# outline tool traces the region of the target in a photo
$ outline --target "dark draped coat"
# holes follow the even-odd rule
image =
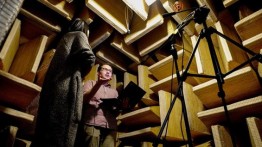
[[[77,130],[79,124],[81,120],[82,110],[83,94],[82,85],[82,79],[91,69],[95,62],[95,56],[92,51],[88,41],[87,37],[84,33],[79,31],[71,32],[64,35],[60,41],[57,47],[56,52],[51,62],[48,70],[46,74],[40,95],[38,113],[36,122],[35,135],[31,146],[40,147],[70,147],[74,146]]]

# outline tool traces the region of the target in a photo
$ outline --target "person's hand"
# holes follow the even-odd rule
[[[99,80],[98,78],[97,84],[102,85],[107,83],[113,78],[108,79],[100,77],[99,76]]]
[[[104,102],[100,99],[97,99],[97,102],[100,104]]]

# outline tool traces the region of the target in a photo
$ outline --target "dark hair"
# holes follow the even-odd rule
[[[76,18],[72,20],[69,25],[67,32],[80,31],[84,32],[87,36],[88,34],[89,26],[86,22],[79,18]]]
[[[100,65],[99,64],[97,71],[100,71],[103,65],[108,65],[112,68],[112,72],[113,74],[113,69],[111,65],[108,63],[104,63]]]

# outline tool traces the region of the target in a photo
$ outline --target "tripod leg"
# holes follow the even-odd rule
[[[256,60],[261,63],[262,63],[262,55],[258,53],[256,53],[240,44],[232,39],[221,33],[215,29],[211,27],[209,27],[209,28],[211,32],[216,34],[220,36],[228,41],[229,41],[236,46],[246,52],[250,54],[251,55],[253,56],[246,61],[242,63],[233,69],[224,74],[224,76],[226,76],[241,68],[255,60]]]
[[[239,48],[253,56],[248,60],[239,65],[230,71],[224,74],[224,77],[241,68],[253,61],[256,60],[262,63],[262,55],[258,53],[256,53],[240,44],[232,39],[221,33],[215,29],[211,27],[209,27],[210,32],[213,33],[214,33],[220,36],[228,41],[229,41]],[[232,135],[233,135],[233,130],[230,118],[227,110],[225,98],[225,93],[221,90],[223,90],[222,86],[223,85],[219,86],[220,91],[219,95],[222,99],[222,102],[224,107],[226,118],[228,121],[229,130],[230,132],[233,144],[233,146],[236,146],[235,140]],[[209,45],[212,46],[212,45],[213,44]],[[209,37],[210,39],[210,34]],[[212,41],[207,41],[210,42]]]
[[[255,54],[256,56],[256,53],[240,44],[227,36],[221,33],[215,29],[211,27],[210,28],[209,27],[210,31],[216,34],[229,41],[246,52],[254,56]]]
[[[186,107],[184,100],[183,92],[182,89],[183,91],[182,85],[183,87],[183,83],[186,79],[188,75],[188,71],[190,66],[192,62],[196,51],[199,43],[201,39],[202,37],[203,39],[203,30],[202,30],[198,38],[195,46],[189,60],[184,72],[183,73],[180,77],[181,77],[178,83],[179,83],[177,92],[174,98],[171,103],[169,108],[159,132],[156,140],[153,144],[154,147],[157,147],[160,141],[162,134],[167,123],[172,110],[175,103],[176,98],[179,96],[181,97],[184,119],[185,119],[185,123],[188,140],[189,140],[188,143],[190,147],[193,147],[192,136],[191,138],[190,128],[188,120],[187,112]]]
[[[165,117],[162,125],[161,126],[160,130],[158,134],[157,138],[153,143],[153,147],[157,147],[159,143],[161,140],[162,139],[160,139],[164,130],[165,126],[166,126],[170,116],[172,110],[175,103],[176,99],[178,96],[179,92],[177,92],[172,101]],[[179,82],[178,90],[179,89],[181,89],[179,88],[183,85],[181,83],[183,82]]]
[[[221,98],[225,113],[225,115],[229,129],[231,137],[233,144],[234,147],[236,146],[235,140],[234,137],[233,128],[229,115],[225,98],[225,93],[223,89],[224,79],[224,75],[223,75],[221,70],[220,67],[216,54],[213,43],[211,39],[211,35],[213,32],[213,30],[211,29],[207,29],[207,26],[205,22],[203,23],[205,35],[208,45],[210,53],[210,54],[212,61],[215,72],[218,85],[219,93],[218,91],[218,96]]]

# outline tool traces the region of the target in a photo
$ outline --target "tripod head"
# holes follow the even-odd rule
[[[194,12],[193,10],[194,14],[194,18],[193,18],[196,23],[201,24],[205,22],[209,12],[211,11],[207,8],[205,8],[204,6],[202,7],[197,8]]]
[[[197,23],[200,24],[205,22],[206,21],[206,17],[207,17],[210,10],[204,6],[203,6],[201,7],[200,7],[196,9],[186,16],[186,17],[181,24],[178,25],[176,31],[175,29],[175,34],[179,32],[187,25],[193,20]]]

